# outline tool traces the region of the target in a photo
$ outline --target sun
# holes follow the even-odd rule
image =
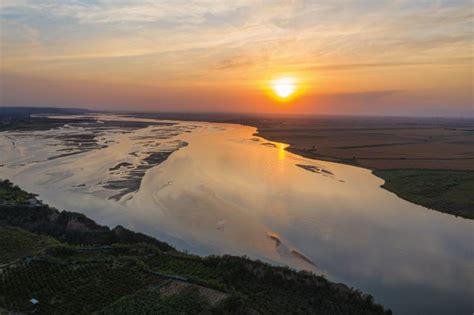
[[[296,92],[297,88],[296,81],[294,78],[290,77],[284,77],[273,80],[271,83],[271,87],[273,91],[280,99],[284,100],[289,98]]]

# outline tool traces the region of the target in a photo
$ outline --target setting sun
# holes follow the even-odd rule
[[[289,97],[295,93],[296,87],[295,81],[294,78],[288,77],[283,77],[272,82],[271,87],[278,97],[285,99]]]

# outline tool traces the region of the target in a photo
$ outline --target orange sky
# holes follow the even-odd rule
[[[447,115],[452,116],[473,115],[473,10],[471,1],[300,1],[270,2],[246,1],[199,2],[185,1],[168,2],[148,1],[75,1],[67,4],[63,1],[2,1],[0,5],[1,41],[0,101],[3,106],[56,106],[113,109],[188,111],[272,112],[330,114]],[[299,95],[290,102],[280,103],[267,94],[270,81],[282,76],[292,76],[299,81]]]

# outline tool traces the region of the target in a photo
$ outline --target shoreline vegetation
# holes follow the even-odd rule
[[[474,171],[450,170],[410,169],[394,169],[392,170],[374,170],[373,174],[385,180],[385,182],[381,187],[394,193],[401,198],[422,206],[442,212],[469,219],[474,219]]]
[[[282,142],[288,144],[285,150],[307,158],[339,163],[369,169],[376,176],[386,181],[381,187],[395,194],[400,198],[430,209],[468,219],[474,219],[474,150],[466,150],[466,145],[474,146],[474,121],[470,120],[411,118],[378,118],[358,118],[294,119],[244,119],[241,123],[258,128],[255,135],[271,141]]]
[[[474,220],[474,196],[472,192],[474,191],[474,170],[466,170],[410,168],[402,169],[372,169],[364,166],[358,163],[357,159],[340,159],[318,155],[303,150],[292,148],[290,144],[285,150],[298,155],[308,158],[344,164],[369,169],[376,176],[386,181],[381,187],[395,194],[400,198],[432,210],[468,219]],[[256,132],[255,136],[265,137]],[[272,141],[278,141],[278,139],[272,139]]]
[[[292,148],[290,144],[285,150],[304,157],[365,168],[371,170],[374,175],[386,181],[381,187],[395,194],[400,198],[422,206],[429,209],[467,219],[474,219],[474,196],[472,193],[474,190],[474,170],[466,170],[410,168],[402,169],[374,169],[368,168],[358,163],[357,159],[340,159],[318,155],[303,150]],[[254,135],[264,137],[260,133]],[[272,139],[272,141],[278,141],[278,139]]]
[[[280,313],[357,314],[392,314],[374,301],[373,297],[342,284],[333,283],[311,272],[293,270],[287,267],[280,267],[242,257],[228,256],[214,256],[202,257],[178,251],[166,243],[119,226],[112,229],[99,225],[84,215],[75,212],[59,211],[40,202],[34,194],[27,193],[7,180],[0,180],[0,288],[0,313],[14,312],[43,314],[92,313],[104,314],[135,313],[273,314]]]

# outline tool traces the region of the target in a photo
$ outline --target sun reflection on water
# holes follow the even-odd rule
[[[277,143],[278,152],[279,160],[284,160],[286,156],[286,153],[285,148],[288,146],[285,144],[281,143]]]

